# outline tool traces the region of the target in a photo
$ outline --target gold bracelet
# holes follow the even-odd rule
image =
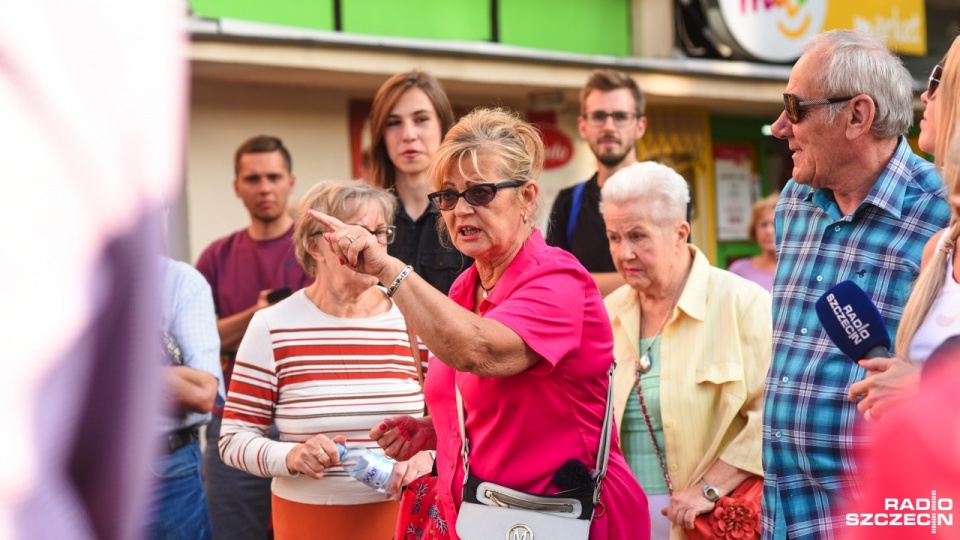
[[[392,298],[393,295],[401,283],[413,270],[412,266],[407,265],[397,276],[388,289],[386,293],[388,297]]]

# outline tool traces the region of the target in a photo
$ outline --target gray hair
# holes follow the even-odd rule
[[[325,227],[311,218],[307,211],[313,209],[332,216],[342,221],[351,218],[363,204],[369,203],[380,209],[387,225],[393,225],[396,207],[396,200],[393,193],[359,180],[340,181],[336,180],[324,180],[313,186],[301,200],[296,214],[293,241],[296,258],[309,277],[316,277],[317,264],[310,252],[310,244],[314,237],[328,231]]]
[[[687,205],[690,201],[690,191],[686,180],[672,168],[654,161],[647,161],[632,164],[618,171],[607,180],[601,190],[600,212],[603,214],[607,205],[621,205],[636,201],[643,201],[655,222],[662,225],[685,221]]]
[[[815,49],[826,55],[824,65],[819,65],[813,82],[826,97],[841,97],[865,94],[872,98],[876,107],[876,114],[871,131],[879,138],[888,138],[905,135],[913,123],[913,104],[912,77],[899,58],[891,52],[882,39],[866,33],[852,30],[833,30],[816,35],[805,43],[803,49],[805,53]],[[846,104],[842,103],[826,107],[831,117],[835,117]]]

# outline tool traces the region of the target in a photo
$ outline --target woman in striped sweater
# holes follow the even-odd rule
[[[369,437],[369,430],[386,417],[397,415],[423,415],[424,401],[404,318],[375,278],[349,270],[322,244],[323,227],[309,217],[306,209],[318,210],[369,230],[383,245],[393,240],[394,197],[383,190],[356,181],[320,183],[301,201],[294,236],[297,257],[308,274],[316,277],[314,284],[254,316],[239,348],[218,445],[223,461],[231,466],[259,476],[273,477],[273,526],[276,540],[323,537],[391,538],[396,520],[397,503],[347,475],[340,463],[334,441],[364,447],[383,453]],[[398,465],[393,493],[397,493],[400,481],[407,482],[430,470],[433,459],[424,452]],[[281,432],[279,442],[266,437],[272,420]]]

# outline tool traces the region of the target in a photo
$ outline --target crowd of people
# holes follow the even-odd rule
[[[207,246],[195,266],[153,256],[149,265],[134,238],[158,236],[147,218],[104,254],[103,268],[141,260],[103,307],[161,275],[160,348],[165,358],[157,394],[144,393],[144,402],[166,400],[166,416],[149,425],[163,452],[153,464],[149,521],[131,523],[132,503],[79,487],[73,509],[90,508],[90,536],[223,539],[390,538],[503,538],[486,509],[569,519],[569,537],[601,539],[763,538],[767,540],[876,537],[905,531],[856,528],[860,516],[888,510],[889,497],[915,498],[936,491],[941,499],[960,500],[959,448],[956,421],[960,361],[960,37],[933,71],[922,97],[919,149],[934,156],[933,163],[915,154],[905,137],[913,121],[912,77],[882,41],[859,31],[825,31],[810,40],[791,72],[772,134],[788,142],[794,167],[783,191],[755,202],[749,233],[761,251],[723,271],[690,241],[688,181],[665,164],[637,161],[636,146],[648,127],[643,93],[632,78],[611,68],[593,71],[581,93],[578,129],[598,162],[595,175],[562,191],[547,212],[539,183],[546,151],[537,128],[506,109],[481,107],[457,119],[439,81],[423,71],[400,72],[379,87],[370,115],[370,179],[319,181],[290,211],[294,160],[280,138],[260,134],[241,143],[234,156],[233,190],[248,211],[249,225]],[[849,359],[822,328],[816,304],[832,286],[850,280],[867,294],[894,339],[887,356]],[[77,478],[112,467],[125,474],[136,467],[112,456],[146,442],[131,439],[80,468],[76,456],[92,456],[80,436],[55,478]],[[431,528],[397,532],[405,486],[426,478],[435,482],[436,494],[412,493],[429,512]],[[388,459],[392,472],[378,490],[357,479],[345,457],[348,451]],[[115,321],[98,311],[83,328],[135,327],[143,335],[144,315]],[[94,403],[76,412],[80,427],[99,414],[119,419],[125,410]],[[21,528],[49,538],[64,527],[32,520]],[[124,509],[115,526],[102,499]],[[69,388],[72,371],[63,371],[53,389]],[[149,386],[143,378],[127,381],[130,391]],[[944,425],[917,424],[916,418],[943,418]],[[111,381],[126,374],[122,365],[111,366]],[[904,454],[924,461],[919,467],[898,459]],[[81,352],[95,347],[78,337]]]

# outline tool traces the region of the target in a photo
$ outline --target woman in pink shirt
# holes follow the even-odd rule
[[[474,111],[451,128],[429,170],[439,191],[429,194],[430,202],[440,210],[443,234],[462,252],[476,263],[458,278],[446,298],[381,247],[367,231],[317,213],[313,216],[332,231],[325,236],[334,254],[357,271],[379,277],[410,324],[433,353],[425,390],[430,418],[392,417],[370,432],[388,454],[401,460],[424,449],[436,448],[441,501],[452,531],[462,504],[464,472],[454,389],[462,392],[471,475],[529,494],[556,494],[562,490],[554,474],[573,458],[594,469],[606,410],[610,368],[614,360],[611,327],[595,282],[572,255],[546,245],[537,226],[541,209],[537,179],[543,167],[544,148],[536,129],[513,115],[496,109]],[[590,527],[591,539],[649,538],[649,520],[644,493],[625,463],[614,432],[608,468]]]

